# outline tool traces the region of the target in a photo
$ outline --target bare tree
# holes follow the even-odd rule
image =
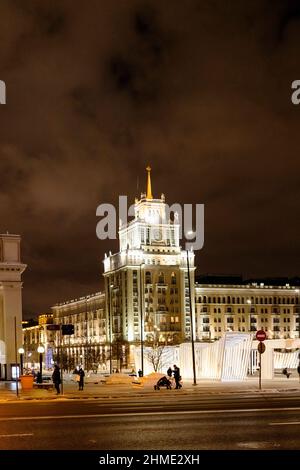
[[[154,326],[154,331],[148,337],[146,341],[146,346],[150,349],[146,353],[146,357],[153,367],[155,372],[162,368],[163,364],[163,354],[167,347],[171,343],[173,345],[178,344],[178,339],[176,335],[166,333],[163,335],[163,339],[160,339],[160,329]]]
[[[162,364],[162,360],[163,352],[165,348],[165,345],[159,345],[158,343],[154,343],[150,345],[150,350],[146,352],[146,357],[153,367],[154,371],[156,372],[161,368]]]

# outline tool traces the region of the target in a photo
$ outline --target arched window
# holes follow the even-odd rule
[[[171,284],[175,285],[176,283],[176,274],[173,272],[172,271],[171,278]]]
[[[164,284],[164,275],[162,271],[161,273],[160,271],[158,280],[159,284]]]
[[[219,296],[218,298],[218,302],[220,305],[221,302],[221,298]]]
[[[231,300],[229,295],[227,298],[227,303],[231,303]]]
[[[207,297],[205,296],[203,296],[203,303],[207,303]]]
[[[151,274],[148,270],[145,275],[145,280],[146,284],[150,284],[152,283],[151,278]]]

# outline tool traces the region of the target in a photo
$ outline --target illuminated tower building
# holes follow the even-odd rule
[[[135,199],[134,210],[134,218],[128,223],[120,226],[119,233],[119,252],[105,257],[104,262],[104,274],[105,282],[107,322],[107,342],[124,341],[137,345],[141,340],[150,343],[155,339],[164,344],[174,344],[190,339],[190,312],[187,267],[187,252],[180,247],[180,226],[175,215],[171,221],[168,208],[163,193],[159,199],[155,199],[152,194],[151,177],[151,169],[148,165],[147,170],[147,193],[142,193],[140,199]],[[194,254],[189,251],[189,258],[191,282],[191,298],[194,303]]]

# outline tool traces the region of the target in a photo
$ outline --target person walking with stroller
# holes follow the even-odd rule
[[[181,378],[180,374],[180,370],[178,366],[177,368],[177,365],[174,365],[173,375],[174,375],[175,382],[176,386],[175,389],[179,389],[183,387],[182,386],[180,383]]]
[[[83,391],[84,385],[84,378],[85,374],[83,369],[81,367],[78,374],[79,376],[79,390]]]
[[[291,373],[289,373],[287,368],[284,368],[282,372],[284,376],[285,375],[288,379],[290,377]]]
[[[57,394],[57,395],[60,394],[60,388],[61,380],[60,373],[60,369],[58,365],[56,365],[55,364],[54,369],[52,376],[52,380],[54,384]]]

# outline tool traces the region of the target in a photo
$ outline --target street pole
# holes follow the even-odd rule
[[[62,327],[60,324],[60,331],[59,336],[60,340],[60,349],[61,355],[60,353],[61,363],[61,394],[63,394],[63,358],[62,341]]]
[[[20,357],[20,370],[21,368],[20,372],[22,376],[23,374],[23,355],[21,352]]]
[[[189,257],[189,253],[188,249],[186,250],[187,256],[187,266],[188,276],[189,294],[190,314],[191,334],[192,353],[193,373],[193,385],[197,385],[196,381],[196,377],[195,356],[194,338],[193,323],[193,319],[192,302],[191,291],[190,274]]]
[[[17,330],[16,315],[14,318],[15,340],[15,358],[16,368],[15,366],[16,374],[16,393],[17,397],[19,396],[18,379],[18,365],[17,348]]]
[[[298,336],[300,340],[300,302],[299,304],[300,296],[299,294],[300,290],[298,289],[296,289],[295,292],[298,300],[298,304],[297,302],[295,303],[296,307],[296,312],[298,308]],[[299,381],[300,379],[300,374],[299,376]]]
[[[25,351],[23,347],[20,347],[18,350],[18,351],[20,358],[20,373],[21,377],[23,375],[24,367],[24,362],[23,358]]]
[[[110,354],[110,374],[112,374],[112,325],[111,306],[111,293],[110,278],[108,278],[109,282],[108,287],[108,300],[109,318],[109,324],[110,330],[109,328]]]
[[[143,331],[144,327],[143,322],[143,306],[142,302],[143,302],[142,282],[142,263],[140,266],[140,330],[141,350],[141,366],[142,376],[144,376],[144,346]]]
[[[261,390],[261,370],[262,366],[261,361],[261,350],[259,350],[259,390]]]
[[[42,367],[43,355],[41,352],[39,355],[40,372],[41,378],[42,376]]]
[[[249,306],[249,332],[251,336],[251,299],[247,299],[247,303]],[[250,374],[253,375],[252,359],[252,355],[250,353]]]

